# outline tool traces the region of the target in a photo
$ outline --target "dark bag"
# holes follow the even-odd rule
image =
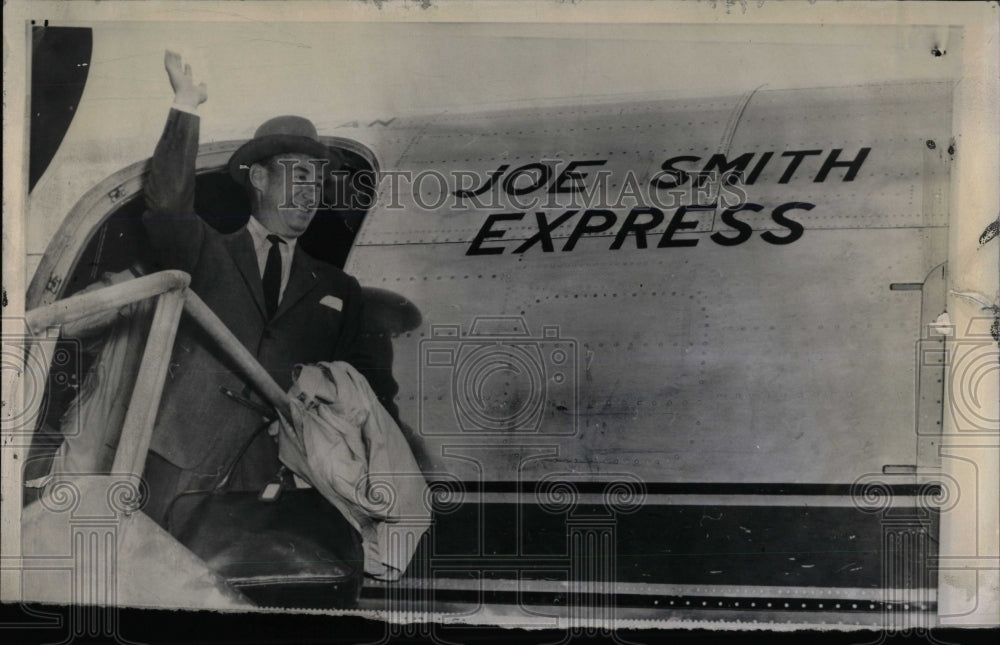
[[[261,492],[228,490],[228,485],[236,466],[254,439],[268,426],[269,422],[258,428],[243,446],[230,467],[213,489],[181,493],[171,503],[167,511],[167,528],[182,543],[252,601],[263,607],[304,608],[350,608],[357,605],[363,581],[364,559],[360,534],[315,488],[296,489],[283,466],[275,480]]]

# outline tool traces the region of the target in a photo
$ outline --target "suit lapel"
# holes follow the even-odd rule
[[[311,290],[319,276],[297,243],[293,255],[290,276],[274,319],[281,317],[307,293]]]
[[[245,228],[235,234],[223,237],[225,245],[240,272],[247,287],[251,293],[255,303],[262,317],[266,318],[266,313],[262,283],[257,258],[253,248],[252,236]]]

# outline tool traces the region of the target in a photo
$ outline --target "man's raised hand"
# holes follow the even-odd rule
[[[195,108],[207,100],[207,88],[205,83],[195,84],[192,75],[190,65],[184,65],[181,56],[174,51],[166,50],[164,60],[164,64],[175,95],[175,102],[186,107]]]

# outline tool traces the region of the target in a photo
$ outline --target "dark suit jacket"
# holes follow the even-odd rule
[[[159,268],[181,269],[192,276],[190,285],[285,390],[290,386],[294,365],[325,360],[347,360],[363,372],[372,366],[360,342],[363,301],[358,281],[333,266],[311,258],[296,244],[289,280],[278,309],[271,321],[266,317],[261,277],[249,232],[244,229],[230,235],[221,235],[194,213],[194,172],[198,143],[199,117],[171,109],[164,133],[155,151],[145,189],[148,208],[143,221],[159,260]],[[250,393],[246,385],[188,319],[184,320],[178,334],[150,449],[179,468],[205,475],[220,473],[235,459],[236,452],[260,423],[260,415],[220,393],[220,385],[238,392]],[[341,309],[321,303],[327,295],[326,303],[342,303]]]

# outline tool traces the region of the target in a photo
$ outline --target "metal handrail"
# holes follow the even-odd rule
[[[76,295],[26,312],[27,327],[32,335],[38,337],[51,328],[150,298],[157,297],[157,303],[129,406],[123,425],[113,467],[114,472],[142,474],[166,377],[170,355],[182,311],[186,311],[269,403],[287,418],[291,418],[290,398],[265,369],[209,307],[189,288],[190,276],[182,271],[162,271],[86,293]],[[34,342],[28,352],[46,371],[37,382],[46,383],[51,362],[51,344]],[[29,399],[40,404],[41,397],[34,396]],[[37,410],[30,411],[33,417]]]
[[[239,340],[207,305],[189,288],[184,294],[184,309],[201,327],[228,357],[232,359],[245,377],[249,379],[263,397],[287,419],[291,419],[290,400],[287,394]]]
[[[30,334],[38,335],[50,327],[57,326],[109,310],[123,307],[145,299],[158,296],[169,291],[185,289],[190,284],[190,276],[183,271],[168,270],[140,277],[96,290],[75,295],[28,311],[25,317]]]

